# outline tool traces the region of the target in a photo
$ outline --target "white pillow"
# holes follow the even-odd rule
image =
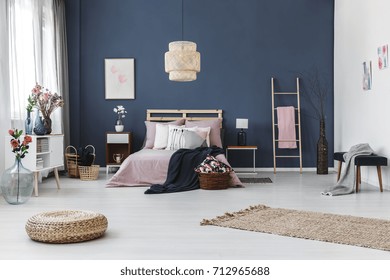
[[[168,132],[166,150],[176,150],[182,148],[184,144],[184,139],[182,136],[184,130],[190,131],[194,131],[195,133],[196,127],[190,128],[186,128],[183,126],[168,125]]]
[[[169,127],[173,127],[177,128],[181,127],[179,126],[165,124],[156,124],[156,129],[155,138],[154,142],[153,149],[164,149],[167,147],[168,141]]]

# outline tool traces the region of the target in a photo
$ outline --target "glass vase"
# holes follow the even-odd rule
[[[32,194],[33,190],[33,172],[32,172],[24,167],[20,159],[16,158],[12,167],[9,168],[4,171],[1,178],[0,182],[3,198],[10,204],[22,204],[28,201]]]
[[[25,133],[26,135],[30,135],[32,134],[33,126],[33,122],[31,118],[31,111],[27,111],[27,116],[25,122]]]
[[[39,110],[36,110],[36,114],[35,119],[34,128],[33,130],[36,135],[45,135],[46,133],[45,127],[43,123],[42,119],[39,114]]]
[[[320,120],[320,135],[319,139],[317,143],[317,174],[328,174],[328,143],[325,134],[325,122],[322,118],[322,120]]]

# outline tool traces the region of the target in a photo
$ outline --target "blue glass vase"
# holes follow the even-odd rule
[[[1,177],[0,184],[3,196],[6,201],[10,204],[22,204],[28,201],[32,194],[33,190],[33,172],[32,172],[24,167],[20,159],[16,158],[15,159],[14,165],[4,171]]]
[[[29,111],[27,111],[27,117],[25,121],[25,134],[30,135],[32,134],[33,126],[33,120],[31,118],[31,112]]]
[[[46,134],[46,130],[43,122],[41,117],[39,116],[39,112],[40,111],[36,110],[36,115],[35,119],[34,128],[33,130],[36,135],[44,135]]]

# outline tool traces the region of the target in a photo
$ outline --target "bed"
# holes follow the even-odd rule
[[[118,170],[107,183],[107,187],[136,186],[147,186],[155,184],[161,184],[165,182],[168,170],[168,166],[171,156],[180,148],[195,148],[202,140],[202,145],[222,147],[222,110],[164,110],[148,109],[145,123],[146,129],[146,133],[144,143],[141,150],[132,154],[126,158]],[[231,186],[242,186],[242,183],[233,171],[231,174]],[[220,154],[215,157],[223,163],[230,165],[227,160],[224,154]],[[184,136],[178,139],[177,134],[179,130]]]

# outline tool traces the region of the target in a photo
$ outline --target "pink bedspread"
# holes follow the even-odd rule
[[[131,186],[142,186],[154,184],[162,184],[165,182],[167,174],[169,161],[171,156],[175,151],[171,150],[164,150],[142,149],[126,158],[119,169],[109,181],[106,185],[108,187]],[[231,182],[231,186],[242,186],[241,182],[234,172],[230,173],[232,178]],[[230,165],[223,154],[219,154],[216,158],[220,161]]]

